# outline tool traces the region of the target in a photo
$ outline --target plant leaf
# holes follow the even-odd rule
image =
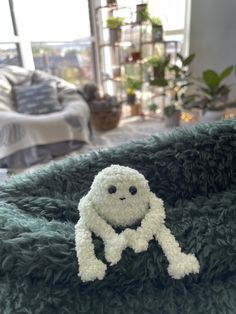
[[[189,82],[190,83],[186,83],[180,86],[178,90],[180,91],[182,89],[189,86],[193,85],[193,83]]]
[[[201,86],[200,89],[200,90],[209,95],[213,97],[215,94],[216,93],[212,90],[208,88],[206,88]]]
[[[176,65],[174,65],[170,67],[170,71],[180,72],[180,68]]]
[[[228,95],[230,91],[230,88],[229,87],[225,85],[221,85],[217,90],[216,94],[219,95],[223,95],[221,96],[225,95]]]
[[[220,83],[222,81],[227,77],[233,72],[234,68],[235,67],[232,66],[228,67],[224,70],[222,72],[219,76]]]
[[[218,88],[220,81],[218,74],[215,71],[211,70],[207,70],[203,72],[203,79],[204,81],[210,88],[214,90]]]
[[[183,66],[187,66],[188,65],[192,62],[195,57],[195,54],[190,54],[187,58],[182,61],[183,62]]]
[[[182,61],[184,60],[183,56],[179,53],[177,53],[177,57]]]

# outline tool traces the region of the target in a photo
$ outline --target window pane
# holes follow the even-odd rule
[[[1,32],[0,33],[0,40],[3,39],[3,40],[6,39],[7,36],[11,35],[12,36],[14,34],[13,29],[11,18],[9,5],[8,0],[1,0],[0,3],[0,12],[1,16],[0,21],[0,28]]]
[[[59,43],[55,44],[51,43],[32,43],[32,49],[34,58],[35,66],[37,69],[49,72],[50,73],[59,76],[72,83],[79,85],[89,81],[94,81],[93,73],[92,54],[91,44],[89,43],[80,44],[72,43]]]
[[[150,12],[152,12],[154,16],[157,16],[161,18],[163,23],[164,30],[184,29],[185,25],[185,4],[186,0],[177,0],[179,1],[173,0],[150,0],[148,1]]]
[[[0,44],[0,64],[13,65],[20,65],[20,60],[18,54],[17,48],[15,44]]]
[[[16,12],[18,19],[17,19],[21,33],[28,37],[32,41],[51,41],[72,40],[89,37],[90,35],[90,26],[88,4],[88,0],[14,0]]]

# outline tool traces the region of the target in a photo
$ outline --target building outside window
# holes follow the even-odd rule
[[[28,68],[42,70],[61,77],[75,84],[82,84],[86,82],[95,80],[95,69],[93,57],[93,45],[94,39],[91,34],[90,19],[90,13],[88,0],[79,1],[77,0],[14,0],[2,0],[0,4],[0,28],[6,30],[4,33],[4,39],[0,34],[0,64],[22,65]],[[15,21],[15,30],[14,27],[14,19]]]

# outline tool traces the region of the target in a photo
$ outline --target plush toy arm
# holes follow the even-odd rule
[[[122,252],[127,246],[127,242],[123,234],[118,235],[112,227],[103,219],[98,215],[89,199],[85,197],[79,202],[79,209],[81,213],[81,217],[88,228],[90,230],[103,239],[105,246],[105,256],[107,261],[114,265],[120,260]]]
[[[175,279],[179,279],[191,273],[198,273],[200,268],[199,262],[193,254],[186,254],[181,252],[181,249],[178,243],[167,227],[163,224],[159,224],[158,229],[156,233],[156,238],[162,248],[164,253],[169,261],[168,274]]]
[[[117,236],[117,235],[111,225],[110,225],[103,219],[97,214],[91,201],[85,195],[80,201],[79,206],[78,208],[80,212],[81,218],[86,226],[89,227],[87,228],[96,234],[96,235],[102,238],[104,242],[109,242],[112,238]]]
[[[156,195],[150,192],[150,197],[149,204],[150,208],[149,211],[144,218],[141,223],[141,226],[134,230],[127,228],[124,232],[124,234],[128,242],[128,246],[134,249],[135,252],[138,253],[147,249],[148,245],[148,242],[153,238],[156,233],[157,228],[157,224],[161,222],[164,222],[165,214],[164,210],[163,201],[155,196]]]
[[[92,236],[90,231],[86,228],[80,220],[75,227],[75,236],[76,252],[78,260],[79,268],[79,275],[84,282],[88,281],[92,281],[96,279],[100,279],[100,280],[104,278],[106,269],[106,265],[96,258],[92,241]]]

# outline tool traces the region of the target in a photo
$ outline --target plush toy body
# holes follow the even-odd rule
[[[123,251],[126,247],[130,247],[137,253],[147,250],[149,241],[154,238],[158,241],[169,262],[168,272],[174,279],[179,279],[190,273],[198,273],[200,267],[198,261],[194,255],[182,253],[179,245],[170,231],[165,225],[165,212],[162,200],[158,198],[151,192],[147,181],[142,174],[132,168],[117,165],[113,165],[104,169],[95,177],[88,194],[81,199],[78,208],[80,212],[80,218],[75,227],[75,232],[76,250],[79,266],[79,275],[82,281],[91,281],[104,278],[107,266],[95,256],[92,238],[92,232],[102,238],[104,242],[106,260],[112,265],[116,264],[120,259]],[[134,230],[128,227],[140,221],[141,219],[141,226]],[[126,227],[122,233],[117,234],[113,227]]]

